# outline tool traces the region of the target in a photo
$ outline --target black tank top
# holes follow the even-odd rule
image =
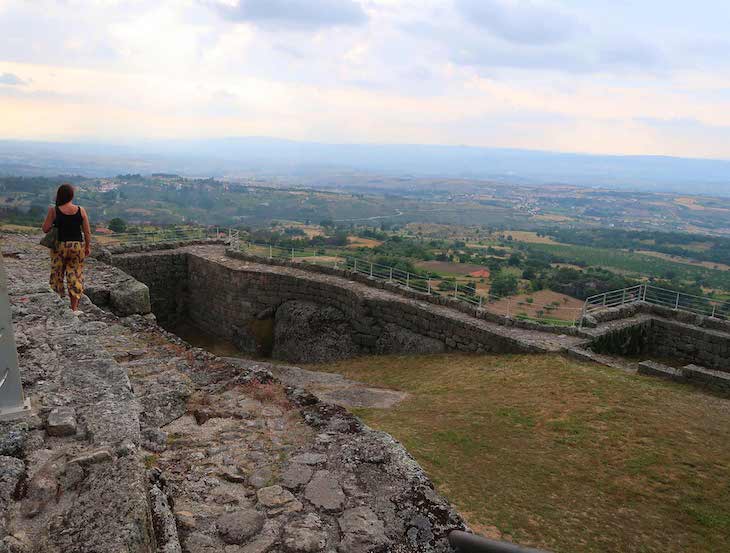
[[[60,242],[82,241],[82,230],[83,218],[80,207],[78,208],[76,213],[72,215],[66,215],[56,206],[56,216],[54,224],[58,229],[59,239]]]

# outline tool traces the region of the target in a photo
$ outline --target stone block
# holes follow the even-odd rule
[[[685,381],[686,379],[682,370],[671,367],[652,361],[647,360],[638,364],[638,373],[643,375],[652,376],[678,381]]]
[[[58,407],[51,410],[48,416],[46,428],[48,435],[57,437],[72,436],[76,434],[77,426],[76,417],[74,409],[70,407]]]
[[[151,312],[150,295],[148,286],[138,281],[130,279],[111,290],[110,295],[110,304],[115,313],[120,316],[127,316],[135,314],[146,314]]]
[[[730,373],[709,369],[694,364],[690,364],[683,367],[683,371],[686,378],[692,382],[708,386],[715,389],[726,391],[730,391]]]

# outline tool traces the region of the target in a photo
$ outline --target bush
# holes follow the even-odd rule
[[[109,229],[116,233],[122,233],[126,232],[127,228],[127,224],[123,219],[119,218],[114,218],[109,221],[108,226]]]

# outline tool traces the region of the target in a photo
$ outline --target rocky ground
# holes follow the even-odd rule
[[[27,420],[0,425],[0,552],[129,552],[202,553],[285,552],[450,551],[445,537],[451,529],[464,527],[461,520],[399,443],[386,434],[369,429],[340,406],[324,403],[303,389],[280,382],[266,364],[219,358],[190,346],[160,328],[151,315],[116,316],[111,310],[126,314],[127,302],[144,302],[139,289],[122,273],[91,261],[88,269],[106,279],[106,312],[84,298],[80,317],[75,316],[47,287],[48,254],[31,239],[4,236],[3,259],[10,276],[9,289],[24,386],[33,403],[35,415]]]

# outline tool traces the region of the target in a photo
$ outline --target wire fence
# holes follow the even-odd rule
[[[578,324],[583,308],[564,307],[552,304],[539,306],[529,301],[497,296],[481,290],[475,285],[444,278],[434,274],[410,272],[397,267],[379,264],[371,260],[350,256],[339,251],[333,252],[324,249],[285,247],[264,243],[258,243],[241,240],[238,231],[232,231],[229,236],[231,247],[235,250],[259,257],[328,266],[337,269],[343,269],[375,279],[400,285],[408,289],[435,296],[450,297],[496,314],[511,318],[558,326],[574,326]]]
[[[584,314],[589,314],[610,308],[617,307],[641,301],[654,305],[665,307],[680,311],[726,320],[730,320],[730,301],[692,295],[647,284],[643,284],[632,287],[608,292],[589,297],[586,301],[583,310]]]

